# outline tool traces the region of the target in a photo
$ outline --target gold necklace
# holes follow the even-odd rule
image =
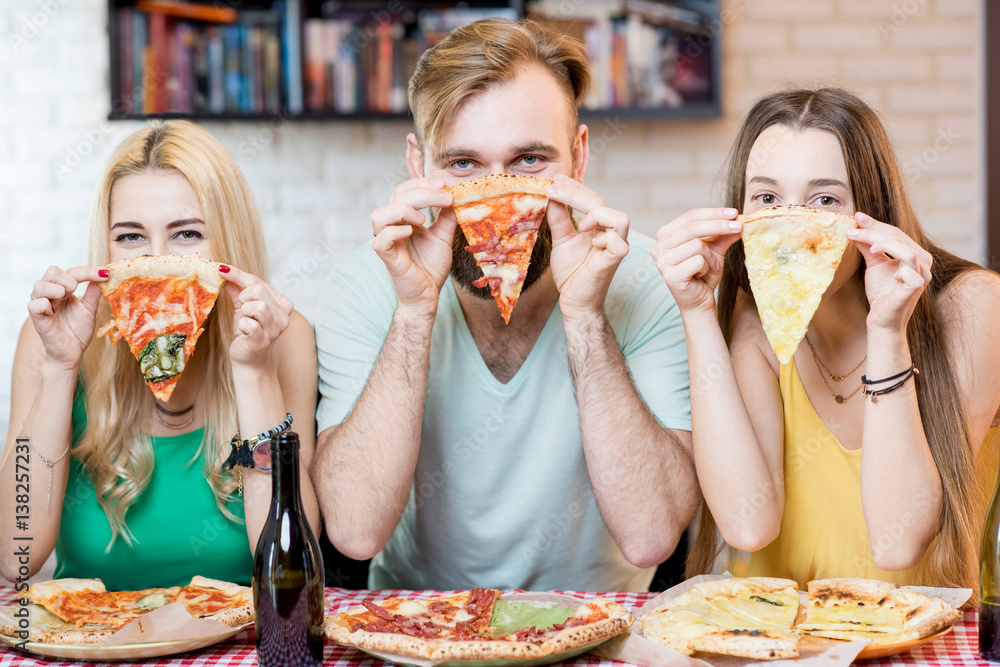
[[[173,425],[168,423],[161,418],[158,412],[154,412],[154,416],[158,422],[169,429],[178,430],[185,428],[193,423],[195,418],[192,414],[192,417],[184,423],[179,425]]]
[[[846,374],[836,374],[831,372],[820,360],[811,342],[806,334],[805,340],[809,348],[822,380],[825,386],[838,404],[842,404],[858,393],[864,386],[863,382],[852,392],[846,397],[835,392],[827,380],[826,375],[829,374],[834,381],[838,382],[852,374],[865,362],[867,355],[865,355],[859,364]]]
[[[866,354],[863,358],[855,367],[846,373],[842,374],[833,373],[819,358],[811,342],[806,334],[805,339],[815,361],[824,373],[828,374],[833,381],[839,382],[856,372],[865,361],[867,357]]]

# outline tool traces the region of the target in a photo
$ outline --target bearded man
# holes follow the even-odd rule
[[[691,455],[689,387],[685,343],[677,309],[649,255],[651,239],[628,233],[629,216],[608,206],[582,183],[589,159],[588,128],[578,123],[577,107],[586,94],[590,78],[583,44],[536,23],[487,20],[461,27],[423,55],[408,88],[416,131],[407,138],[406,157],[411,179],[396,187],[389,203],[371,213],[374,241],[332,272],[324,285],[316,327],[320,367],[319,436],[312,474],[330,539],[343,554],[360,559],[373,557],[368,586],[379,589],[466,589],[476,586],[506,589],[647,590],[656,565],[670,555],[701,501]],[[483,275],[455,218],[448,186],[489,174],[531,175],[555,180],[546,193],[550,201],[518,302],[506,326],[489,290],[472,285]]]

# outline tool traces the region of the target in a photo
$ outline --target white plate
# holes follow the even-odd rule
[[[130,660],[165,656],[203,648],[229,639],[252,624],[248,623],[240,627],[230,628],[217,634],[193,638],[168,641],[108,646],[91,644],[53,644],[28,641],[24,644],[26,652],[36,655],[92,661]],[[0,635],[0,641],[16,649],[22,641],[16,638]]]

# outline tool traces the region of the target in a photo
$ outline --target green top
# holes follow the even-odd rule
[[[252,556],[244,524],[228,520],[218,508],[213,492],[202,472],[203,458],[195,455],[203,438],[204,428],[193,432],[176,436],[152,438],[155,461],[149,485],[127,511],[126,524],[136,539],[131,547],[120,536],[108,552],[104,551],[111,540],[111,530],[106,516],[97,501],[95,489],[82,465],[76,458],[72,459],[56,549],[57,563],[55,578],[101,578],[109,590],[131,590],[187,584],[194,574],[249,585],[252,571]],[[74,398],[73,417],[74,443],[78,441],[87,423],[82,387]],[[230,511],[241,520],[244,516],[242,502],[230,502]]]

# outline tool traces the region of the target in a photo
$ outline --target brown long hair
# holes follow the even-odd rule
[[[256,203],[240,170],[226,149],[206,131],[187,121],[156,121],[126,138],[107,162],[97,192],[90,230],[89,264],[100,266],[109,262],[110,199],[113,187],[124,176],[152,171],[180,173],[193,186],[200,202],[215,261],[233,265],[267,280],[267,262],[262,228]],[[153,397],[136,368],[136,362],[126,344],[113,345],[104,337],[92,341],[84,355],[82,378],[86,391],[87,427],[71,452],[83,465],[96,490],[98,501],[108,518],[112,535],[110,546],[119,537],[133,544],[125,519],[128,509],[150,481],[154,463],[151,439],[142,430],[143,419],[153,411]],[[238,485],[231,475],[221,470],[231,436],[239,429],[228,349],[233,341],[233,304],[223,292],[206,323],[195,354],[208,360],[204,383],[206,425],[199,453],[203,470],[221,511],[232,520],[237,520],[227,507]],[[97,315],[98,326],[112,318],[109,305],[102,299]]]
[[[940,306],[943,291],[959,274],[981,268],[936,246],[922,229],[906,192],[900,168],[884,125],[874,110],[853,94],[840,88],[786,91],[759,100],[748,113],[727,161],[724,191],[725,205],[742,210],[745,194],[745,180],[750,151],[761,132],[773,125],[784,125],[794,129],[820,129],[831,133],[839,139],[848,171],[849,183],[856,209],[900,229],[933,256],[932,281],[921,296],[907,325],[907,338],[912,360],[923,372],[916,379],[917,398],[924,431],[942,482],[943,495],[939,531],[918,566],[919,584],[977,588],[979,536],[990,491],[975,484],[973,450],[954,370],[948,355]],[[718,319],[727,343],[732,339],[734,314],[738,299],[752,297],[741,240],[728,249],[718,291]],[[699,531],[687,562],[688,575],[707,572],[720,551],[714,519],[703,503]],[[862,257],[857,277],[863,280],[865,265]]]

